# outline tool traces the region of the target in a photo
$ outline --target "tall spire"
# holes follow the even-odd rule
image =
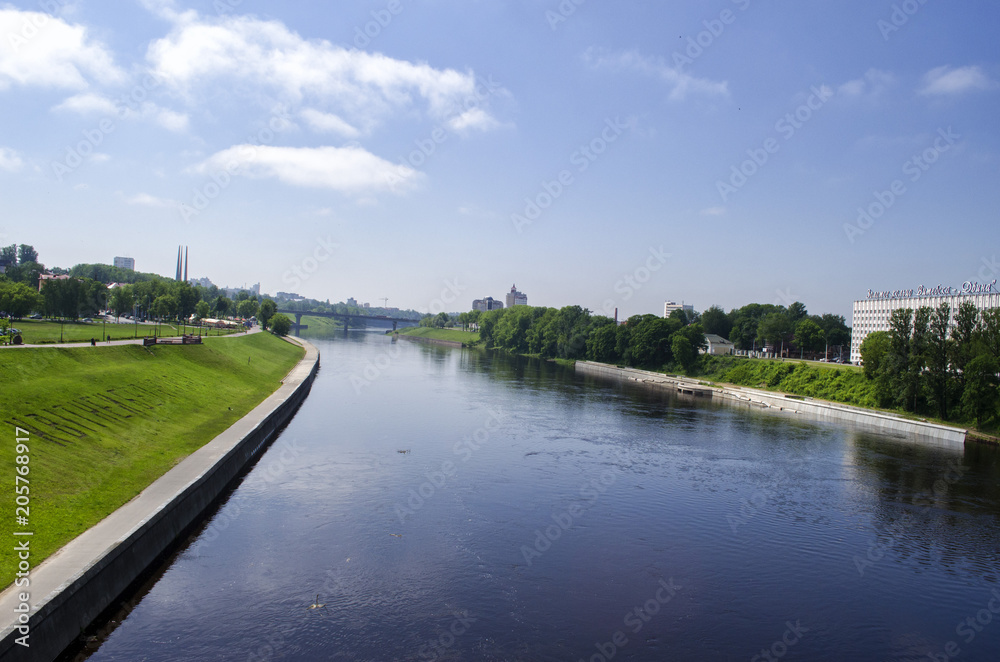
[[[184,251],[184,282],[188,282],[188,248],[189,247],[185,246]]]
[[[178,245],[178,250],[176,267],[175,276],[175,281],[180,281],[181,277],[182,255],[182,247]]]

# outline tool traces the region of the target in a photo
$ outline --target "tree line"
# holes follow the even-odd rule
[[[865,377],[874,382],[878,406],[932,415],[944,420],[973,420],[978,428],[996,415],[1000,396],[1000,309],[979,311],[972,302],[963,302],[956,310],[952,321],[950,305],[945,302],[936,308],[927,307],[899,309],[891,312],[890,330],[870,333],[862,343],[860,348]]]
[[[791,357],[824,352],[833,347],[843,348],[851,343],[851,330],[847,325],[844,317],[827,313],[822,315],[809,315],[805,305],[800,302],[794,302],[787,307],[771,304],[752,303],[727,313],[718,306],[712,306],[700,315],[700,320],[706,332],[730,339],[738,350],[759,350],[769,346],[776,353]]]

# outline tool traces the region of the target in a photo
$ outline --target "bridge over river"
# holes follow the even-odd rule
[[[308,325],[304,325],[300,322],[304,316],[331,318],[342,320],[344,324],[344,334],[348,332],[352,320],[361,320],[385,323],[391,323],[393,330],[397,330],[398,325],[415,326],[419,325],[419,320],[397,318],[381,315],[368,315],[348,314],[329,312],[315,312],[278,309],[278,313],[294,316],[294,320],[291,329],[296,336],[300,336],[300,331],[308,328]]]

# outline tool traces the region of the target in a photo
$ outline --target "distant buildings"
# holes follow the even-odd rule
[[[527,297],[524,293],[517,291],[515,283],[512,287],[510,292],[506,296],[506,307],[510,308],[517,305],[527,305]]]
[[[693,305],[679,304],[673,301],[667,301],[664,305],[664,312],[663,317],[667,319],[674,310],[682,310],[689,318],[694,312]]]
[[[353,307],[358,307],[358,303],[356,299],[352,297],[349,297],[346,302],[346,305]]]
[[[199,286],[208,289],[215,287],[214,283],[210,279],[206,277],[205,278],[195,279],[189,279],[188,281],[190,285],[195,286]]]
[[[487,312],[493,310],[497,310],[505,308],[503,302],[496,300],[491,297],[484,297],[486,298],[474,300],[471,308],[476,311]]]
[[[304,300],[301,294],[286,292],[282,292],[278,291],[275,296],[275,300],[278,301],[286,300],[295,301]]]
[[[135,271],[135,263],[134,258],[126,257],[119,257],[115,256],[113,262],[113,266],[117,268],[131,271]]]

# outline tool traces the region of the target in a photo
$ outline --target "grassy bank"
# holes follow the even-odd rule
[[[472,346],[480,343],[480,338],[478,333],[465,331],[458,329],[443,329],[427,327],[412,327],[400,330],[400,334],[431,339],[460,342],[467,346]]]
[[[874,385],[866,380],[860,367],[809,363],[791,360],[780,361],[776,360],[705,356],[699,378],[718,382],[777,391],[875,409]]]
[[[209,340],[204,345],[143,347],[130,345],[72,349],[54,348],[0,350],[0,433],[4,438],[2,460],[9,491],[0,513],[7,522],[14,522],[15,425],[30,431],[30,524],[33,567],[64,544],[121,506],[186,456],[215,437],[277,389],[285,375],[303,355],[302,349],[266,333],[237,338]],[[0,585],[6,586],[14,579],[15,559],[13,553],[0,555]]]
[[[159,325],[126,323],[119,324],[95,322],[91,323],[78,322],[66,322],[61,325],[57,322],[26,319],[12,322],[13,327],[20,330],[24,343],[28,344],[59,343],[61,336],[64,342],[89,342],[92,337],[100,342],[104,333],[118,340],[157,334],[162,337],[172,337],[186,333],[198,333],[197,327],[175,325],[164,323]],[[201,334],[219,335],[229,333],[225,330],[207,329],[201,330]]]

